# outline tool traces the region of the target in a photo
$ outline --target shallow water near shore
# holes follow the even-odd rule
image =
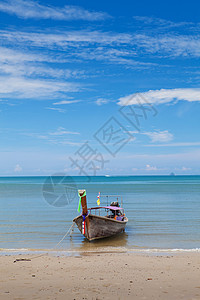
[[[73,218],[77,216],[78,197],[77,190],[83,188],[87,191],[88,206],[96,206],[98,192],[107,195],[122,195],[126,215],[129,220],[125,232],[117,236],[99,241],[88,242],[76,228],[71,238],[67,236],[58,248],[64,251],[95,251],[101,248],[123,248],[128,250],[132,249],[136,251],[163,251],[167,249],[171,251],[187,251],[199,251],[200,247],[200,176],[113,176],[107,177],[103,176],[89,177],[68,177],[64,178],[58,176],[52,180],[53,190],[48,177],[0,177],[0,248],[2,253],[6,249],[36,249],[54,249],[55,245],[59,242],[71,226]],[[107,199],[102,197],[100,205],[106,205]],[[67,198],[57,196],[68,193]],[[66,186],[70,187],[70,192],[65,189]]]

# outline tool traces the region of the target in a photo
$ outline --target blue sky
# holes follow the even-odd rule
[[[41,1],[5,0],[0,2],[0,125],[1,140],[0,176],[21,175],[51,175],[57,173],[63,173],[69,175],[118,175],[169,174],[173,172],[177,174],[200,174],[200,140],[199,136],[200,90],[199,84],[200,78],[199,60],[200,56],[200,28],[199,13],[200,5],[195,1],[186,2],[176,1],[141,1],[134,4],[132,0],[118,1]]]

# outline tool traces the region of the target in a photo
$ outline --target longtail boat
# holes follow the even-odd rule
[[[100,206],[89,208],[87,208],[86,191],[84,190],[79,190],[78,192],[80,197],[79,206],[79,211],[82,205],[82,214],[73,219],[81,233],[90,241],[103,238],[110,237],[125,231],[126,223],[127,225],[128,219],[124,213],[124,209],[120,206],[118,200],[120,198],[117,196],[111,196],[112,197],[117,197],[117,202],[113,202],[109,205],[105,206]],[[97,203],[100,204],[100,199],[98,199]],[[106,196],[108,200],[109,196]],[[122,200],[121,203],[122,205]]]

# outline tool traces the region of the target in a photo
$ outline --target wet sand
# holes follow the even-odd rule
[[[18,261],[14,263],[15,258],[30,258],[34,255],[6,256],[0,256],[0,300],[45,299],[77,299],[140,299],[168,299],[173,300],[188,299],[195,300],[200,299],[200,253],[177,254],[172,256],[161,256],[131,253],[90,253],[81,253],[80,256],[54,256],[48,255],[35,258],[30,261]]]

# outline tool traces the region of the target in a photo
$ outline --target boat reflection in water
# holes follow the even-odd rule
[[[85,237],[82,241],[81,244],[76,250],[81,252],[84,251],[89,251],[96,252],[100,251],[107,252],[105,251],[111,252],[115,252],[115,251],[119,252],[124,250],[124,248],[126,248],[128,241],[128,235],[126,232],[122,232],[122,233],[116,235],[108,238],[95,240],[89,243],[88,242],[88,241]]]

